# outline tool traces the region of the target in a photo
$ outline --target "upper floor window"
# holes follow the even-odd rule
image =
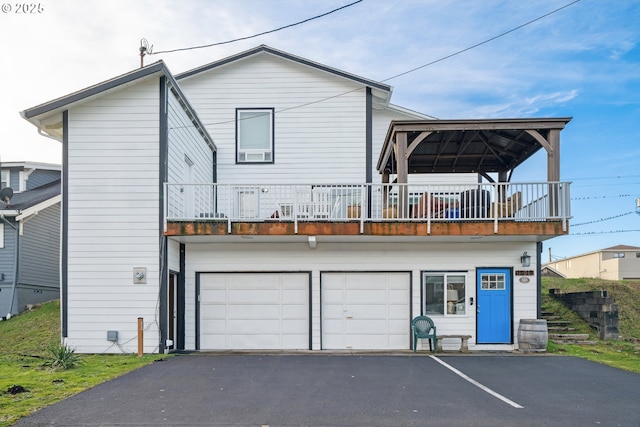
[[[236,129],[237,163],[273,163],[274,108],[257,108],[255,109],[236,109]]]
[[[10,171],[8,170],[2,170],[0,173],[0,189],[11,186],[10,185],[9,181],[10,179]]]
[[[625,257],[625,253],[623,252],[614,252],[613,254],[613,258],[623,258]]]

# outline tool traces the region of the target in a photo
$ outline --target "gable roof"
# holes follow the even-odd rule
[[[378,92],[378,97],[383,99],[388,103],[392,91],[392,87],[386,84],[356,75],[331,67],[282,51],[273,48],[266,45],[260,45],[260,46],[190,70],[182,73],[176,74],[175,79],[180,80],[185,79],[207,71],[215,69],[231,63],[243,60],[257,55],[266,54],[271,55],[304,65],[315,69],[348,79],[372,88]]]
[[[39,131],[55,139],[62,140],[62,112],[68,109],[97,98],[123,89],[151,78],[165,76],[168,80],[176,95],[180,100],[182,105],[193,118],[193,123],[197,126],[200,133],[215,150],[215,144],[179,87],[174,77],[163,61],[160,60],[156,62],[86,88],[22,111],[21,116],[38,127]]]
[[[14,217],[18,220],[37,212],[61,201],[61,179],[57,180],[30,190],[25,191],[14,194],[7,206],[0,202],[0,214],[9,217]]]

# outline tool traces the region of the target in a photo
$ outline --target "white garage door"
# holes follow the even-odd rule
[[[332,273],[321,273],[322,315],[322,349],[410,349],[410,273]]]
[[[200,275],[200,349],[207,350],[230,349],[309,349],[309,273],[208,273]]]

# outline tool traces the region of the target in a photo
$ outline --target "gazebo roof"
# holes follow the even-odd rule
[[[563,118],[444,120],[426,120],[392,121],[385,139],[377,166],[379,173],[395,173],[403,167],[398,165],[399,156],[397,145],[399,135],[406,136],[406,147],[404,156],[407,160],[406,173],[474,173],[507,172],[512,170],[542,148],[546,149],[549,156],[558,156],[558,143],[552,135],[557,135],[572,118]]]

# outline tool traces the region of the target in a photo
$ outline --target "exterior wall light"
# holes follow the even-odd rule
[[[525,250],[520,258],[522,266],[523,267],[528,267],[530,266],[531,256],[527,254],[527,250],[526,252]]]

